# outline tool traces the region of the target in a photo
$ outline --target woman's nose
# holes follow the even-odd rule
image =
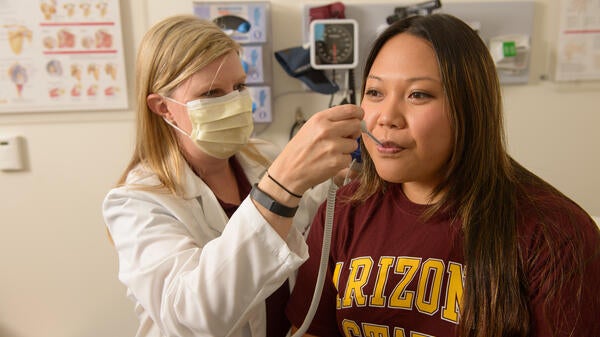
[[[404,110],[401,103],[396,101],[392,101],[388,103],[381,106],[377,120],[377,124],[382,127],[396,129],[406,128],[406,122],[405,117],[403,111]]]

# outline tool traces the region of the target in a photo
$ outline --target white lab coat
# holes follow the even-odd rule
[[[285,241],[271,228],[248,197],[243,201],[232,218],[228,219],[211,190],[188,166],[185,171],[185,191],[183,199],[169,193],[131,188],[133,184],[154,185],[158,183],[157,177],[143,166],[138,166],[128,174],[127,186],[111,189],[103,202],[103,215],[118,254],[119,262],[119,279],[127,288],[127,294],[135,303],[135,310],[140,322],[136,337],[239,336],[265,337],[266,333],[266,313],[264,300],[288,278],[294,276],[294,271],[308,258],[308,250],[301,233],[311,221],[320,203],[326,199],[326,182],[304,194],[294,221],[294,227]],[[257,182],[266,168],[238,153],[237,157],[251,184]],[[251,140],[267,158],[273,158],[277,151],[276,147],[264,141]]]

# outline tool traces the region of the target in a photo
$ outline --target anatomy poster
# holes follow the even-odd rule
[[[600,1],[596,0],[562,0],[560,13],[561,19],[559,40],[557,56],[556,77],[557,81],[596,80],[600,79]]]
[[[70,110],[104,110],[127,108],[127,93],[119,5],[119,0],[0,0],[0,113],[16,112]]]

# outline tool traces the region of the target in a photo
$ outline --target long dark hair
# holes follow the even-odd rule
[[[550,218],[544,218],[543,206],[536,206],[536,200],[525,192],[530,190],[543,191],[562,199],[566,197],[534,174],[522,167],[507,154],[504,134],[501,89],[494,63],[485,44],[474,30],[461,20],[446,14],[436,14],[428,16],[415,16],[396,22],[386,29],[375,41],[364,67],[362,94],[366,79],[380,50],[389,39],[401,33],[407,33],[428,41],[436,53],[443,87],[448,103],[453,135],[453,150],[446,164],[445,176],[432,195],[441,195],[441,200],[431,207],[425,217],[442,210],[451,211],[462,224],[465,236],[464,249],[466,269],[465,287],[461,304],[459,335],[473,337],[527,336],[531,330],[526,278],[524,265],[532,261],[523,261],[519,245],[517,231],[522,220],[517,209],[523,207],[539,207],[539,220],[550,233],[544,239],[558,233]],[[377,174],[372,160],[363,145],[364,160],[360,183],[353,200],[364,199],[385,189],[386,184]],[[552,260],[556,246],[549,240],[546,245]],[[582,250],[573,249],[573,261],[581,261]],[[545,275],[563,274],[548,269]],[[548,306],[553,298],[547,298]],[[552,281],[562,282],[555,277]]]

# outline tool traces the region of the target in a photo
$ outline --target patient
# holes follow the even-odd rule
[[[327,275],[318,310],[308,332],[312,336],[600,336],[600,286],[600,231],[589,215],[577,204],[511,158],[506,149],[503,125],[501,89],[492,59],[484,43],[470,27],[455,17],[443,14],[415,16],[393,24],[377,38],[365,65],[362,105],[369,130],[383,145],[363,136],[363,170],[358,178],[338,191]],[[308,235],[309,260],[302,265],[286,312],[293,325],[299,327],[305,317],[316,280],[323,233],[325,208],[321,206]]]

